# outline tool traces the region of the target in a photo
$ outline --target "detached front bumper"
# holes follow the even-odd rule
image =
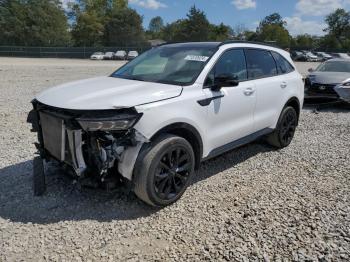
[[[133,126],[141,116],[135,109],[101,110],[90,111],[82,110],[68,110],[47,106],[37,101],[33,101],[33,105],[34,109],[28,114],[28,120],[32,125],[32,131],[37,132],[39,141],[35,144],[41,157],[46,160],[55,160],[70,166],[78,177],[83,177],[92,175],[97,176],[102,179],[118,169],[122,171],[121,175],[131,180],[133,167],[142,144],[147,141],[137,131],[133,129]],[[116,121],[124,123],[126,118],[135,120],[132,125],[123,130],[106,130],[106,128],[116,128]],[[106,120],[108,125],[103,125]],[[113,117],[114,121],[108,120]]]

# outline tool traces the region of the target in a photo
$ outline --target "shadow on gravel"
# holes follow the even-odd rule
[[[72,179],[64,174],[63,170],[51,164],[47,172],[47,193],[41,197],[34,197],[32,190],[32,161],[26,161],[0,169],[0,218],[9,220],[15,222],[45,224],[67,221],[96,220],[94,221],[130,220],[149,216],[159,211],[159,209],[150,207],[142,202],[132,193],[125,192],[122,187],[112,192],[108,192],[102,189],[96,189],[80,188],[75,184],[72,183]],[[216,158],[203,163],[200,169],[197,173],[193,183],[203,180],[232,167],[258,154],[272,149],[260,143],[253,143],[230,152]]]
[[[310,110],[316,112],[323,112],[342,113],[346,113],[350,112],[350,103],[345,102],[337,100],[322,99],[316,99],[318,100],[312,99],[314,100],[307,100],[305,101],[303,109],[306,110]]]

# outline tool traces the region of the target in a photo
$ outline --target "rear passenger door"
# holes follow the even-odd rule
[[[271,127],[274,125],[276,117],[278,117],[280,113],[280,107],[282,95],[285,83],[283,77],[279,76],[275,60],[269,50],[259,49],[245,49],[248,71],[248,79],[254,81],[256,89],[257,100],[254,112],[254,132]]]

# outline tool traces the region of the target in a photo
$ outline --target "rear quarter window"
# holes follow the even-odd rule
[[[289,73],[293,71],[294,71],[294,67],[281,55],[275,52],[272,52],[272,54],[276,62],[278,74],[284,74]]]
[[[270,51],[266,50],[254,49],[247,49],[245,50],[248,69],[248,78],[250,79],[254,79],[268,77],[277,75],[277,70],[275,61],[270,52]]]

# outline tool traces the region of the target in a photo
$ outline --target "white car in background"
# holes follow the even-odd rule
[[[114,56],[114,59],[121,60],[125,60],[127,57],[127,52],[123,50],[120,50],[116,52]]]
[[[138,56],[139,56],[139,53],[136,51],[129,51],[128,56],[127,54],[127,59],[130,60],[132,60]]]
[[[303,105],[304,87],[302,76],[298,73],[288,52],[275,47],[247,42],[229,42],[207,42],[168,44],[151,49],[123,66],[109,76],[93,78],[60,85],[42,92],[32,102],[34,108],[29,114],[28,119],[38,136],[37,150],[40,156],[34,158],[34,193],[40,196],[45,190],[45,179],[42,159],[59,162],[72,170],[78,181],[90,180],[100,184],[125,181],[140,199],[151,205],[158,206],[166,206],[178,200],[190,184],[201,162],[253,141],[264,136],[268,143],[277,148],[287,147],[291,142],[298,124],[300,111]]]
[[[346,53],[338,53],[340,58],[345,59],[350,59],[350,56]]]
[[[107,60],[112,60],[114,56],[114,52],[106,52],[104,55],[104,59]]]
[[[316,52],[316,54],[320,59],[322,61],[326,61],[333,58],[331,55],[324,52]]]
[[[103,60],[104,58],[104,53],[102,52],[96,52],[92,54],[90,58],[92,60]]]
[[[310,51],[304,51],[304,53],[308,62],[317,62],[321,60],[321,59]]]

